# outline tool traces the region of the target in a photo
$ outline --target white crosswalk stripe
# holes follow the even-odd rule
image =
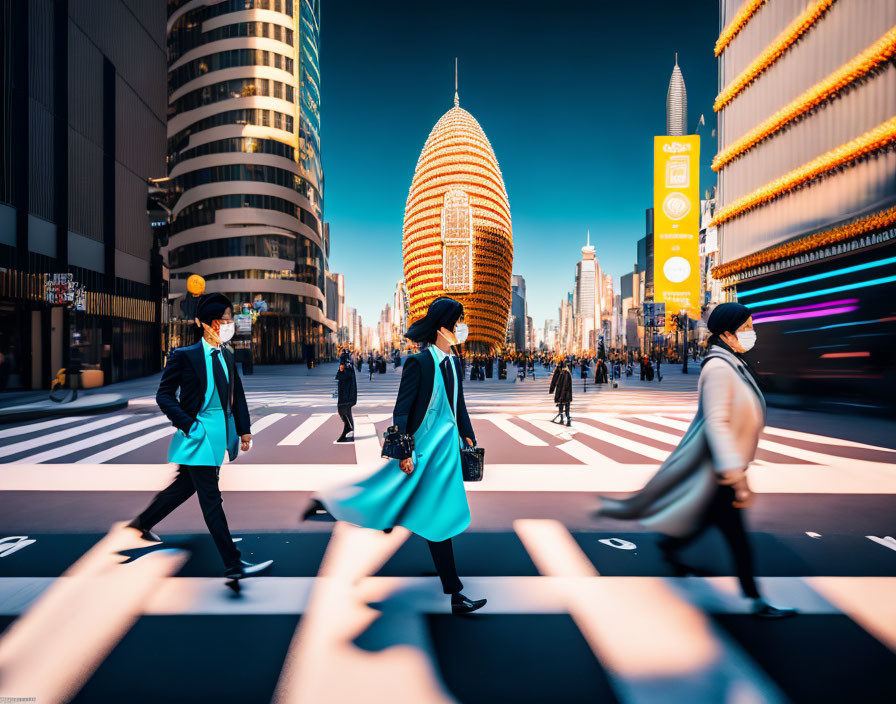
[[[694,379],[669,377],[662,387],[635,380],[623,380],[616,389],[589,383],[585,394],[575,382],[571,428],[549,422],[555,413],[547,374],[533,381],[465,382],[465,397],[477,435],[486,437],[487,463],[536,468],[546,464],[594,467],[656,466],[666,458],[689,425],[697,406]],[[28,464],[67,461],[86,466],[106,463],[165,462],[171,427],[152,428],[167,423],[151,396],[132,401],[133,409],[98,418],[73,417],[9,427],[0,441],[0,461]],[[253,423],[253,454],[240,457],[239,464],[285,464],[312,468],[333,460],[321,455],[323,445],[331,448],[340,461],[352,462],[333,443],[334,380],[308,376],[296,391],[279,388],[247,391]],[[867,469],[893,459],[896,450],[776,427],[766,427],[759,448],[787,458],[788,466],[776,463],[784,460],[766,457],[756,465],[790,469],[799,465],[843,466],[852,455]],[[355,413],[354,465],[367,467],[380,462],[380,444],[376,424],[390,418],[401,376],[391,373],[359,380],[359,403]],[[305,452],[276,454],[276,447],[290,448],[302,445]],[[267,379],[262,386],[274,386],[276,379]],[[324,444],[317,438],[326,435]]]
[[[277,444],[283,446],[298,446],[316,430],[322,426],[327,420],[334,415],[331,413],[323,413],[319,414],[315,414],[305,420],[294,430]]]
[[[27,451],[73,437],[73,435],[84,434],[122,422],[128,418],[123,415],[118,415],[105,419],[84,424],[76,427],[76,428],[40,436],[24,441],[5,446],[0,448],[0,457],[7,456]]]
[[[566,455],[571,463],[589,465],[619,464],[619,449],[644,459],[643,464],[658,464],[666,458],[689,425],[691,415],[670,411],[655,404],[651,412],[614,413],[589,411],[574,413],[572,427],[551,423],[552,412],[546,410],[543,398],[536,412],[524,405],[514,407],[515,413],[496,411],[493,403],[485,412],[471,408],[471,418],[479,434],[490,428],[499,436],[492,435],[492,458],[497,452],[519,457],[519,466],[527,466],[526,451],[530,448],[543,448]],[[25,426],[30,432],[12,434],[13,439],[29,434],[28,439],[0,445],[0,458],[20,464],[36,464],[72,457],[71,462],[88,465],[127,460],[128,454],[164,441],[175,431],[170,426],[128,438],[135,433],[169,422],[160,412],[136,415],[122,412],[102,419],[74,418],[65,430],[43,434],[34,431],[36,424]],[[844,451],[861,459],[862,454],[870,452],[878,463],[892,461],[896,450],[768,426],[760,442],[761,449],[788,457],[791,463],[828,465],[842,461]],[[297,409],[298,413],[270,412],[255,418],[252,428],[253,435],[268,431],[253,442],[256,448],[273,442],[265,439],[271,428],[280,428],[276,446],[296,447],[314,438],[335,414]],[[365,466],[380,461],[380,440],[374,424],[391,418],[391,413],[381,412],[356,413],[355,451],[357,464]],[[284,455],[283,462],[317,466],[317,460],[301,455]],[[536,435],[530,428],[551,436],[554,441],[549,442]],[[165,450],[159,449],[157,462],[165,462]],[[91,454],[84,451],[103,446]],[[552,462],[563,462],[558,455]],[[836,446],[838,454],[829,453]],[[20,457],[30,450],[33,454]]]
[[[80,450],[92,447],[151,427],[169,421],[163,415],[145,420],[125,425],[116,429],[88,437],[82,440],[45,451],[19,460],[20,464],[36,464],[73,454]]]

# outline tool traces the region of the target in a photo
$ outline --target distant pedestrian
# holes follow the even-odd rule
[[[337,383],[337,411],[344,424],[343,430],[336,442],[353,442],[354,423],[352,413],[352,408],[357,402],[357,386],[354,369],[349,352],[345,350],[341,355],[339,369],[336,375]]]
[[[557,422],[558,417],[560,424],[563,424],[563,415],[565,411],[567,420],[566,425],[571,426],[570,407],[572,399],[572,376],[564,361],[561,360],[558,364],[552,377],[549,392],[554,393],[554,402],[558,408],[558,412],[552,422]]]

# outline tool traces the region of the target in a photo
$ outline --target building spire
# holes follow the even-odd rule
[[[667,94],[666,109],[666,135],[671,136],[680,136],[688,134],[687,129],[687,98],[685,84],[681,70],[677,62],[677,52]]]
[[[459,107],[458,82],[458,60],[455,56],[455,86],[454,103],[455,107]]]
[[[590,246],[590,229],[589,229],[585,232],[587,232],[586,237],[586,246]]]

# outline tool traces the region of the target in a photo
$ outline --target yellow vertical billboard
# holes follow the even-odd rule
[[[665,304],[665,330],[670,330],[670,316],[686,311],[691,318],[700,316],[699,228],[700,208],[699,193],[699,136],[686,136],[655,136],[654,145],[654,302]]]

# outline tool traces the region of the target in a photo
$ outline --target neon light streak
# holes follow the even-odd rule
[[[763,323],[810,318],[821,317],[829,315],[846,313],[858,310],[860,306],[846,306],[836,308],[817,310],[791,314],[777,315],[753,320],[753,324],[756,325]]]
[[[875,324],[886,321],[888,319],[877,319],[875,320],[861,321],[855,322],[832,324],[819,327],[789,331],[784,331],[784,334],[793,334],[803,332],[816,331],[843,327],[863,325],[871,324]]]
[[[738,298],[748,297],[756,294],[818,280],[843,275],[890,264],[896,263],[896,256],[884,259],[843,268],[795,279],[789,281],[757,288],[743,293],[738,292]]]
[[[829,353],[822,354],[821,358],[826,358],[830,359],[839,358],[859,358],[870,357],[870,351],[861,351],[859,352],[851,352]]]
[[[808,298],[820,296],[880,285],[896,281],[896,275],[893,276],[883,277],[853,284],[843,285],[815,291],[780,297],[778,298],[744,304],[748,307],[752,308],[770,305]]]
[[[808,349],[812,350],[819,349],[826,349],[831,348],[844,347],[848,346],[847,342],[842,344],[827,345],[810,347]]]
[[[777,309],[758,312],[754,314],[753,318],[769,315],[819,309],[827,307],[841,306],[859,303],[859,299],[841,299],[843,300],[831,301],[821,303],[782,309]]]

